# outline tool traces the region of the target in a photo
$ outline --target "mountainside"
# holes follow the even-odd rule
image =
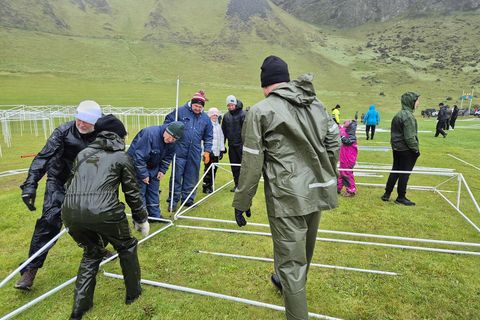
[[[263,59],[270,54],[279,55],[289,63],[292,78],[304,72],[314,72],[317,91],[321,99],[329,105],[341,102],[347,108],[376,102],[394,106],[403,90],[420,90],[430,104],[449,96],[456,97],[463,91],[480,84],[480,61],[477,53],[480,25],[478,15],[455,13],[443,17],[441,25],[435,16],[418,17],[414,19],[398,18],[348,29],[312,25],[295,17],[267,0],[215,0],[206,1],[184,0],[35,0],[0,1],[0,103],[74,103],[86,96],[95,97],[107,104],[134,105],[172,105],[177,76],[182,80],[181,101],[200,88],[206,89],[212,105],[223,106],[225,96],[232,93],[242,96],[247,106],[261,98],[259,87],[259,67]],[[371,9],[373,1],[339,1],[338,10],[358,2]],[[291,1],[304,9],[313,1]],[[333,1],[316,1],[325,4],[333,5]],[[288,2],[273,1],[284,7]],[[438,7],[448,1],[435,1]],[[384,1],[392,6],[399,1]],[[431,1],[416,1],[420,3],[435,3]],[[472,7],[479,1],[469,1]]]
[[[333,0],[272,0],[272,2],[301,19],[315,24],[324,25],[333,25],[341,28],[358,26],[370,22],[380,22],[389,20],[393,18],[402,16],[408,18],[413,18],[429,16],[434,14],[445,15],[454,11],[473,12],[480,10],[480,0],[374,0],[345,0],[341,1]]]

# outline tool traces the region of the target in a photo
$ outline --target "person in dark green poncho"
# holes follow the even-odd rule
[[[337,165],[340,145],[339,130],[337,125],[317,98],[312,83],[313,76],[309,74],[303,75],[296,80],[290,81],[287,63],[275,56],[270,56],[265,59],[261,68],[261,85],[266,98],[253,106],[247,114],[242,130],[243,148],[242,161],[238,189],[235,193],[233,203],[236,221],[239,226],[247,225],[243,213],[249,218],[253,198],[256,192],[260,177],[263,173],[265,194],[268,217],[273,239],[275,270],[271,280],[281,290],[284,298],[287,319],[308,319],[308,313],[305,284],[314,249],[321,211],[337,207]]]

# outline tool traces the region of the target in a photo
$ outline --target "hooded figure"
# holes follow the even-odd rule
[[[268,56],[263,63],[261,76],[263,92],[266,98],[252,107],[247,113],[242,134],[244,143],[239,184],[234,196],[233,205],[238,226],[243,226],[247,223],[242,213],[249,217],[253,198],[256,192],[260,178],[263,173],[265,198],[274,249],[275,273],[270,279],[283,292],[287,319],[308,319],[308,313],[305,284],[309,267],[313,254],[321,211],[337,207],[337,165],[340,143],[338,126],[326,111],[321,102],[317,99],[312,82],[313,76],[308,74],[290,82],[287,65],[283,60],[274,56]]]
[[[372,104],[366,114],[364,115],[363,120],[366,126],[366,140],[370,140],[369,139],[373,140],[375,132],[376,127],[379,123],[380,121],[380,117],[378,112],[375,108],[375,105]],[[369,133],[371,130],[371,134],[369,138]]]
[[[169,195],[167,201],[169,204],[168,211],[175,211],[179,201],[184,202],[187,207],[193,205],[197,190],[193,190],[199,179],[200,164],[202,160],[202,143],[203,141],[204,157],[206,162],[208,162],[212,151],[213,129],[211,121],[207,114],[203,110],[204,105],[207,100],[202,89],[195,94],[191,100],[178,109],[178,120],[184,124],[184,129],[183,136],[176,144],[175,181],[170,180]],[[176,110],[166,116],[164,125],[175,121]],[[171,194],[172,186],[172,182],[174,185],[174,191],[173,195]]]
[[[62,219],[70,235],[85,250],[78,271],[74,293],[74,301],[71,319],[80,319],[93,305],[93,298],[96,282],[96,275],[105,252],[105,243],[111,243],[118,253],[126,290],[125,304],[130,304],[141,295],[140,279],[140,269],[137,253],[137,239],[131,236],[129,225],[125,212],[125,206],[119,199],[119,186],[121,185],[127,203],[131,210],[135,228],[141,231],[143,236],[147,236],[149,231],[149,225],[147,221],[147,212],[140,196],[135,169],[131,157],[125,153],[125,144],[123,139],[126,133],[123,123],[112,115],[107,115],[98,121],[95,128],[99,133],[95,141],[77,155],[72,172],[72,176],[66,184],[67,190],[62,208]]]
[[[357,141],[356,135],[357,121],[353,120],[351,121],[345,121],[343,125],[340,128],[341,145],[340,150],[340,169],[353,169],[356,163],[358,154]],[[337,181],[337,193],[340,193],[344,185],[346,189],[344,196],[350,197],[355,195],[357,191],[353,171],[340,171],[340,175]]]
[[[392,170],[401,171],[412,171],[417,160],[420,155],[419,149],[418,132],[417,122],[413,114],[414,110],[419,106],[419,94],[412,92],[407,92],[402,95],[401,100],[402,107],[401,111],[396,114],[392,120],[391,125],[391,144],[393,155],[393,161]],[[384,201],[388,201],[395,185],[398,179],[397,191],[398,195],[395,203],[412,207],[415,203],[406,198],[406,190],[410,173],[401,174],[397,173],[390,173],[385,189],[385,194],[380,198]]]

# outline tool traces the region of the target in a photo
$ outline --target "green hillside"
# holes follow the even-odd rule
[[[175,103],[175,82],[178,75],[181,81],[181,101],[188,99],[197,88],[205,89],[212,105],[223,107],[225,95],[233,93],[243,98],[249,106],[262,97],[259,88],[259,67],[264,57],[270,54],[280,55],[289,63],[292,76],[309,71],[316,75],[315,82],[319,96],[328,106],[339,102],[348,113],[372,103],[382,104],[389,113],[397,108],[398,95],[407,90],[416,90],[422,93],[424,103],[435,104],[449,96],[457,98],[462,91],[478,85],[478,57],[474,54],[480,23],[476,15],[455,14],[443,17],[439,33],[437,17],[369,24],[353,29],[337,30],[331,27],[317,27],[298,20],[267,1],[246,1],[243,8],[239,1],[127,1],[123,0],[97,1],[31,1],[22,0],[14,2],[3,1],[4,8],[0,13],[0,104],[73,104],[89,96],[103,104],[122,105],[169,106]],[[255,4],[260,11],[252,13],[244,8]]]

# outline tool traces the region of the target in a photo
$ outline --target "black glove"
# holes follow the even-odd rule
[[[235,208],[234,210],[235,212],[235,218],[236,222],[239,227],[245,226],[247,223],[244,217],[243,216],[244,211],[246,215],[248,217],[252,216],[251,215],[251,213],[250,209],[243,211]]]
[[[218,160],[222,160],[224,152],[222,151],[221,150],[218,158]]]
[[[420,152],[418,151],[416,152],[415,153],[415,154],[417,158],[420,157]]]
[[[22,194],[22,199],[25,204],[30,211],[35,211],[36,209],[34,205],[36,194],[34,193],[24,193],[26,194]]]

